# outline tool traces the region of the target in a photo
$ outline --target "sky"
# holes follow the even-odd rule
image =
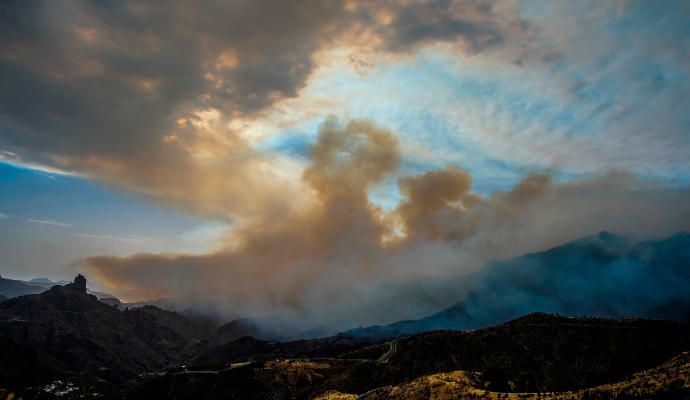
[[[17,278],[48,277],[60,280],[84,272],[94,286],[127,300],[170,298],[226,316],[289,315],[326,326],[378,323],[421,315],[455,300],[459,296],[424,289],[425,282],[471,273],[490,260],[536,251],[604,229],[642,236],[658,236],[690,228],[690,3],[683,1],[494,1],[490,0],[310,1],[150,1],[6,0],[0,8],[0,275]],[[416,306],[380,307],[405,297],[405,290],[380,289],[416,286]]]

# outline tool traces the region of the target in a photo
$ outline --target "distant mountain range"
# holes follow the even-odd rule
[[[12,298],[25,295],[42,293],[57,285],[63,286],[71,282],[63,280],[57,281],[53,281],[47,278],[35,278],[28,281],[10,279],[0,276],[0,300]],[[106,302],[112,305],[117,304],[121,302],[114,296],[106,293],[94,291],[87,289],[89,293]]]
[[[64,280],[54,281],[45,277],[36,278],[26,281],[22,280],[10,279],[0,276],[0,301],[26,295],[42,293],[57,285],[62,286],[69,284],[71,282]],[[155,306],[161,309],[171,311],[179,311],[172,300],[164,298],[152,300],[125,303],[113,295],[106,293],[92,290],[87,288],[87,293],[94,295],[100,301],[108,305],[124,309],[126,308],[131,309],[149,306]],[[179,312],[186,315],[196,318],[202,314],[192,309],[186,309]]]
[[[18,280],[8,279],[0,276],[0,296],[7,298],[11,298],[31,294],[43,293],[47,288],[41,284]]]
[[[440,329],[474,329],[497,324],[532,312],[539,311],[574,316],[582,315],[608,317],[638,316],[690,322],[690,233],[679,233],[660,240],[636,242],[627,237],[602,232],[545,251],[529,254],[505,261],[492,262],[482,269],[474,287],[461,302],[423,319],[397,322],[389,325],[353,329],[342,334],[361,337],[380,338],[393,337]]]

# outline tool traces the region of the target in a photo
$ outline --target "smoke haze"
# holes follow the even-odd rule
[[[302,179],[303,190],[311,194],[304,200],[292,198],[291,212],[276,213],[272,210],[231,228],[221,250],[207,255],[163,254],[141,254],[128,257],[92,257],[84,261],[89,273],[117,293],[131,299],[172,298],[180,304],[203,309],[229,318],[277,316],[295,326],[314,326],[329,332],[357,325],[379,324],[425,315],[460,300],[471,283],[471,274],[490,260],[507,258],[550,247],[605,229],[645,237],[663,235],[690,228],[690,192],[685,188],[670,188],[621,173],[611,173],[587,180],[556,184],[549,175],[529,175],[511,189],[485,198],[471,191],[471,175],[455,166],[399,179],[401,203],[391,211],[383,210],[369,199],[368,192],[396,171],[400,163],[399,145],[393,133],[361,119],[344,123],[332,118],[320,125],[317,142],[311,149],[311,163],[304,171]],[[287,195],[276,190],[276,198]]]

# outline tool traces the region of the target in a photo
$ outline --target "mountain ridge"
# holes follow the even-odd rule
[[[65,286],[57,286],[42,294],[23,296],[0,303],[0,344],[5,351],[0,356],[0,389],[11,387],[29,396],[37,385],[65,385],[80,396],[90,393],[109,393],[105,398],[247,398],[309,398],[330,390],[361,393],[386,385],[397,385],[426,375],[460,370],[475,371],[484,377],[483,385],[514,392],[572,390],[615,381],[642,369],[652,367],[690,348],[690,325],[675,322],[633,318],[578,318],[542,313],[533,313],[497,326],[469,331],[438,330],[389,341],[342,336],[287,342],[269,342],[245,336],[232,340],[226,334],[235,335],[235,323],[216,329],[206,328],[176,313],[148,306],[132,310],[120,310],[100,302],[76,282]]]
[[[378,338],[394,337],[438,329],[474,329],[501,323],[534,311],[542,311],[572,316],[585,315],[616,317],[637,316],[687,321],[690,316],[690,232],[680,232],[661,239],[635,242],[629,238],[604,231],[597,234],[566,243],[544,251],[525,254],[516,258],[488,263],[474,288],[470,290],[465,299],[443,310],[421,319],[400,321],[390,324],[356,328],[340,333],[344,335]]]

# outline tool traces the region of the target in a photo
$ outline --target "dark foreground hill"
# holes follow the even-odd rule
[[[626,237],[603,232],[544,251],[530,254],[504,261],[492,262],[479,272],[475,285],[462,301],[440,312],[423,319],[397,322],[389,325],[353,329],[344,333],[353,336],[383,339],[441,329],[474,329],[502,323],[529,313],[539,311],[573,316],[584,315],[615,318],[634,316],[690,322],[690,233],[679,233],[660,240],[636,242]]]
[[[307,399],[331,391],[361,394],[383,386],[400,385],[431,374],[466,371],[472,375],[480,387],[496,391],[521,392],[577,390],[618,381],[635,372],[656,366],[690,348],[690,326],[679,323],[640,319],[570,318],[546,314],[533,314],[502,325],[473,331],[435,331],[389,341],[369,341],[342,335],[327,338],[286,342],[269,342],[247,337],[232,340],[227,326],[214,333],[210,327],[177,314],[152,307],[123,311],[100,302],[76,283],[37,295],[24,296],[0,302],[0,389],[26,399],[58,398],[169,399],[197,398],[202,399]]]
[[[172,399],[195,398],[219,399],[230,398],[254,399],[273,398],[277,399],[310,398],[331,390],[361,394],[380,387],[401,384],[427,375],[461,370],[473,372],[478,387],[503,392],[534,392],[578,390],[622,380],[640,370],[657,366],[690,348],[690,326],[671,322],[637,319],[568,318],[545,314],[534,314],[494,327],[472,331],[436,331],[373,345],[368,344],[338,353],[336,338],[284,343],[273,343],[243,338],[215,349],[217,356],[215,365],[194,363],[150,377],[120,393],[123,398]],[[289,349],[296,349],[297,353],[290,355]],[[303,351],[310,345],[311,353]]]
[[[0,305],[0,386],[42,384],[53,380],[76,376],[91,376],[95,381],[119,384],[143,371],[154,370],[167,366],[172,362],[180,361],[201,340],[209,335],[209,331],[177,314],[151,307],[127,311],[122,311],[98,301],[95,296],[86,293],[85,288],[75,284],[56,286],[41,294],[23,296],[3,301]]]
[[[402,384],[377,388],[361,396],[334,391],[330,391],[318,396],[315,400],[408,400],[431,399],[437,400],[480,399],[494,400],[501,399],[583,400],[631,400],[636,399],[680,400],[690,398],[690,353],[686,352],[656,367],[636,373],[620,381],[580,390],[564,392],[536,392],[508,393],[489,390],[483,384],[482,374],[464,371],[457,371],[427,375]]]
[[[690,326],[663,321],[632,319],[569,318],[539,313],[535,313],[499,326],[472,331],[434,331],[399,340],[398,352],[391,360],[391,374],[396,382],[408,380],[413,377],[437,372],[457,370],[482,371],[494,376],[493,384],[496,389],[516,391],[560,391],[584,388],[621,379],[635,371],[657,365],[690,347]]]

